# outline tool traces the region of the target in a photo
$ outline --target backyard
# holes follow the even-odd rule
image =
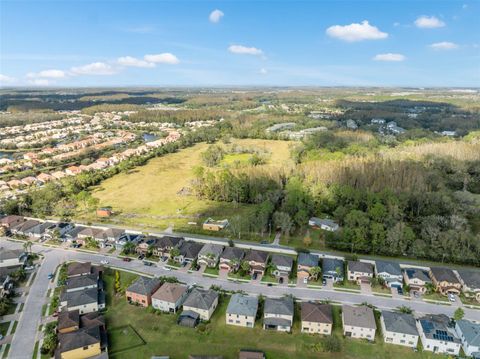
[[[168,355],[173,359],[185,359],[189,354],[206,355],[221,354],[227,359],[237,358],[239,350],[245,348],[262,350],[266,352],[268,358],[282,359],[293,358],[309,359],[318,358],[385,358],[387,352],[391,358],[415,359],[443,358],[441,356],[425,353],[415,353],[411,349],[385,344],[379,339],[373,344],[358,340],[344,339],[341,335],[340,316],[340,307],[334,307],[335,325],[334,333],[341,341],[341,351],[337,353],[322,352],[321,336],[314,336],[300,333],[300,323],[297,316],[292,334],[264,331],[261,327],[261,320],[257,321],[254,329],[234,327],[225,325],[225,312],[228,302],[228,297],[221,301],[210,322],[195,329],[181,327],[176,324],[177,315],[157,314],[150,310],[128,304],[123,296],[113,296],[113,274],[109,274],[105,277],[108,297],[106,317],[110,344],[110,356],[115,359],[124,358],[145,358],[154,355]],[[135,275],[121,273],[122,288],[134,279]],[[128,342],[122,339],[128,335]]]

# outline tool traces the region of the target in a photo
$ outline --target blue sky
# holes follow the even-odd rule
[[[0,81],[3,86],[203,86],[215,85],[370,86],[478,86],[480,82],[480,1],[472,1],[250,1],[203,2],[199,1],[8,1],[0,0]]]

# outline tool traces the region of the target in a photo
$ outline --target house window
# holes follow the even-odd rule
[[[89,348],[89,346],[85,346],[84,345],[83,350],[88,350]]]

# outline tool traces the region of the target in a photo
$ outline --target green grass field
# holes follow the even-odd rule
[[[297,316],[292,334],[261,330],[261,320],[257,321],[254,329],[232,327],[225,324],[225,312],[228,302],[228,298],[221,301],[211,320],[204,331],[181,327],[176,324],[177,316],[168,314],[155,314],[146,309],[127,304],[124,296],[113,296],[113,278],[111,274],[106,276],[106,286],[109,299],[106,312],[107,328],[111,345],[109,356],[114,359],[133,358],[147,358],[153,355],[168,355],[173,359],[185,359],[189,354],[204,355],[222,354],[224,358],[229,359],[237,358],[239,350],[243,348],[256,349],[265,351],[269,359],[287,359],[294,358],[311,359],[315,358],[366,359],[382,359],[386,357],[409,359],[440,359],[444,357],[427,353],[415,353],[410,349],[386,344],[378,337],[374,345],[364,341],[342,338],[342,333],[339,307],[335,307],[334,313],[335,321],[334,334],[340,338],[342,345],[342,350],[338,353],[326,353],[321,350],[322,337],[304,334],[300,333],[300,323]],[[121,328],[131,326],[136,334],[127,340]],[[136,346],[139,342],[139,337],[144,340],[147,344]],[[121,276],[130,277],[130,273],[126,276],[122,271]],[[124,349],[129,347],[133,349]]]
[[[126,225],[134,227],[153,228],[163,229],[171,225],[178,231],[187,230],[198,231],[203,221],[209,217],[217,219],[229,218],[235,214],[241,214],[254,209],[252,205],[237,205],[229,203],[200,200],[191,194],[179,193],[182,189],[191,189],[191,182],[194,177],[193,171],[196,166],[202,165],[201,154],[208,146],[205,142],[174,153],[150,160],[147,165],[139,167],[127,173],[119,174],[105,181],[100,185],[92,189],[93,194],[99,201],[99,206],[111,206],[118,214],[114,220]],[[253,147],[272,153],[266,166],[275,166],[289,162],[289,148],[291,141],[246,140],[233,140],[232,143],[248,147]],[[92,213],[85,214],[79,216],[91,221],[97,220]],[[232,160],[244,155],[232,155]],[[189,225],[188,222],[194,222],[198,225]]]

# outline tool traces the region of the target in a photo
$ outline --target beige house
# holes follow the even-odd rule
[[[460,294],[462,286],[459,280],[455,274],[452,270],[448,268],[438,267],[431,267],[429,274],[436,289],[440,293],[445,295],[451,293],[456,294]]]
[[[237,293],[232,295],[226,313],[226,325],[233,325],[251,328],[254,328],[255,320],[258,308],[258,298]]]
[[[212,290],[206,290],[198,288],[194,288],[188,296],[183,304],[183,311],[192,311],[200,315],[200,319],[201,319],[206,321],[210,319],[218,304],[218,293]]]
[[[360,339],[366,339],[371,341],[375,340],[376,326],[373,310],[367,306],[360,306],[356,307],[347,305],[342,305],[342,319],[344,334],[344,336]]]
[[[318,334],[331,335],[333,323],[332,306],[328,304],[323,304],[307,302],[302,302],[301,307],[301,330],[303,333]]]
[[[180,307],[188,294],[188,291],[186,286],[176,283],[164,283],[152,296],[152,306],[156,309],[167,312],[175,313]]]
[[[363,282],[369,282],[370,279],[373,278],[374,270],[373,265],[369,263],[357,261],[348,261],[347,266],[347,277],[349,281],[354,281],[358,283]]]
[[[283,297],[281,298],[266,298],[264,306],[264,313],[263,328],[267,330],[274,330],[279,331],[290,332],[293,324],[294,310],[294,303],[292,297]]]
[[[426,293],[426,286],[429,282],[431,284],[432,282],[427,271],[423,269],[413,268],[406,268],[403,272],[404,282],[409,286],[411,291],[416,291],[420,293]]]

